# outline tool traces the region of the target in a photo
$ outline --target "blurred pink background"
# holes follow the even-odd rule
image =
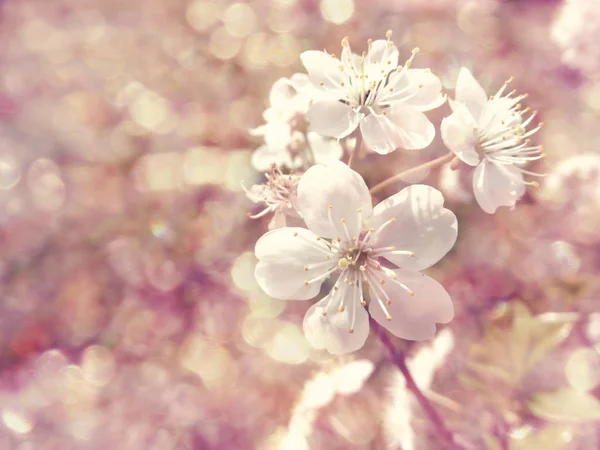
[[[246,2],[190,0],[0,0],[0,450],[365,449],[437,450],[442,446],[375,335],[360,352],[340,359],[309,347],[300,329],[307,302],[277,302],[260,291],[253,278],[253,246],[269,219],[250,221],[245,214],[255,208],[241,188],[261,180],[249,164],[251,152],[262,143],[247,131],[259,125],[273,81],[303,70],[298,55],[309,48],[339,52],[341,38],[347,35],[357,52],[390,29],[403,56],[420,47],[414,67],[430,67],[451,94],[459,67],[468,66],[488,90],[494,91],[511,75],[519,92],[529,92],[528,105],[539,111],[545,126],[537,137],[548,157],[536,168],[549,174],[537,189],[530,189],[513,211],[504,208],[494,215],[484,214],[461,187],[465,181],[457,173],[435,170],[410,179],[440,187],[459,220],[459,240],[454,250],[429,272],[452,294],[457,315],[432,343],[418,345],[394,339],[409,355],[414,375],[465,449],[481,450],[592,450],[600,448],[600,132],[600,9],[596,0],[549,1],[537,0],[259,0]],[[367,156],[355,167],[371,185],[397,172],[444,153],[439,135],[428,150]],[[428,115],[437,127],[450,108],[446,105]]]

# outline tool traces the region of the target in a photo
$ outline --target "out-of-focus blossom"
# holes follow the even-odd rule
[[[336,395],[346,396],[358,393],[376,368],[370,360],[362,359],[352,361],[335,367],[331,370],[318,372],[315,376],[306,382],[297,405],[294,407],[287,431],[280,446],[280,450],[310,448],[309,439],[318,411],[332,402]]]
[[[577,68],[590,75],[594,75],[600,68],[600,48],[598,44],[600,37],[600,11],[597,0],[565,0],[551,27],[551,38],[562,50],[561,60],[567,65]]]
[[[270,92],[270,106],[263,114],[266,123],[250,131],[251,135],[264,136],[265,144],[257,149],[252,156],[252,163],[255,169],[262,171],[268,171],[272,164],[289,169],[296,169],[311,163],[327,163],[331,161],[340,159],[343,153],[343,149],[340,143],[333,139],[325,138],[311,131],[307,121],[306,114],[312,101],[312,90],[306,74],[298,73],[289,78],[282,78],[276,81]]]
[[[255,169],[265,172],[274,164],[282,168],[297,169],[312,162],[326,164],[332,161],[339,160],[343,154],[343,149],[340,143],[333,139],[323,137],[314,132],[308,130],[305,134],[295,130],[285,145],[279,146],[265,144],[254,151],[252,158],[252,163]]]
[[[422,112],[438,107],[446,100],[441,94],[441,81],[427,69],[410,69],[417,48],[402,68],[398,66],[399,51],[390,39],[392,32],[387,32],[387,40],[368,41],[368,52],[362,56],[353,54],[347,38],[342,39],[342,51],[340,59],[323,51],[306,51],[300,56],[315,90],[316,101],[309,107],[308,116],[313,130],[323,135],[340,139],[349,135],[359,126],[365,142],[370,149],[381,154],[387,154],[399,147],[407,149],[422,149],[431,143],[435,134],[434,126]]]
[[[526,184],[536,186],[537,182],[524,180],[523,174],[538,175],[519,166],[542,158],[541,146],[530,146],[528,137],[540,130],[540,125],[527,132],[526,128],[536,115],[535,111],[525,120],[521,117],[528,112],[528,108],[521,110],[520,102],[526,95],[512,96],[514,92],[503,95],[509,82],[505,83],[496,94],[488,99],[482,87],[475,79],[469,70],[462,67],[457,80],[455,100],[450,102],[453,113],[442,121],[441,132],[444,143],[461,160],[471,166],[476,166],[473,176],[473,188],[476,200],[484,211],[493,214],[499,206],[513,206],[524,193]]]
[[[314,165],[301,177],[298,188],[298,206],[308,229],[288,227],[268,232],[256,244],[255,253],[259,260],[255,273],[258,283],[267,294],[283,300],[307,300],[316,296],[325,280],[336,273],[337,280],[327,296],[308,309],[304,319],[304,332],[312,345],[335,354],[347,353],[362,347],[369,333],[368,315],[364,307],[368,303],[363,295],[363,284],[368,287],[370,302],[369,311],[373,318],[398,337],[413,340],[425,340],[434,336],[436,323],[446,323],[454,317],[451,299],[440,284],[419,272],[440,260],[455,244],[457,233],[457,221],[453,213],[443,207],[444,200],[440,192],[426,185],[414,185],[406,188],[373,208],[369,191],[362,177],[342,163],[337,162],[328,166]],[[383,264],[396,266],[393,270]]]
[[[299,214],[297,211],[297,188],[300,176],[291,174],[287,175],[282,173],[277,166],[272,165],[270,173],[265,174],[267,182],[263,184],[250,186],[251,188],[245,190],[247,197],[253,202],[265,205],[264,209],[253,215],[249,215],[250,218],[257,219],[273,212],[273,216],[269,224],[269,230],[286,226],[286,219],[290,217],[299,218]]]

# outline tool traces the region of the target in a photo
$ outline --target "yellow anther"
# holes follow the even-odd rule
[[[386,33],[386,37],[387,39],[391,39],[392,35],[392,30],[387,30]]]
[[[388,321],[391,321],[392,319],[393,318],[389,315],[387,315],[386,318]]]
[[[386,302],[387,305],[391,305],[392,303],[390,299],[389,298]]]
[[[333,209],[333,205],[330,204],[328,207],[329,209]]]
[[[304,266],[304,271],[308,271],[309,269],[309,267],[308,266]]]
[[[327,311],[322,311],[322,315],[325,316],[327,316]]]
[[[339,269],[343,271],[347,269],[348,268],[350,264],[348,260],[345,258],[340,258],[337,264]],[[345,279],[344,281],[346,281]]]
[[[344,37],[341,42],[342,47],[347,47],[349,45],[349,41],[348,37]]]
[[[293,235],[295,237],[297,237],[298,236],[298,232],[294,232]]]
[[[338,309],[339,312],[343,312],[345,311],[345,307],[342,305],[340,305],[340,307]]]
[[[361,304],[364,308],[364,306],[367,306],[367,302],[363,300],[362,302],[361,300]]]
[[[305,286],[308,286],[309,285],[309,281],[307,280],[305,280],[304,283]]]
[[[350,328],[349,331],[350,334],[353,334],[354,333],[354,329],[352,328]]]
[[[382,279],[378,281],[380,282],[379,283],[383,285],[385,282],[386,281]]]
[[[341,218],[341,222],[344,223],[346,223],[346,218]]]
[[[415,55],[420,52],[420,48],[419,47],[415,47],[414,49],[413,47],[412,54]]]

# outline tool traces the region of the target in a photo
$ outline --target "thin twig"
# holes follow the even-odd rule
[[[356,155],[357,155],[360,150],[362,143],[362,135],[359,130],[357,131],[356,142],[354,148],[351,152],[349,158],[348,163],[348,167],[352,169],[352,164]]]
[[[451,161],[455,156],[453,153],[449,153],[438,158],[423,164],[414,167],[400,173],[392,176],[384,180],[376,185],[370,189],[370,193],[374,194],[378,192],[391,184],[401,180],[406,177],[414,173],[422,170],[434,168],[442,165],[446,163]]]

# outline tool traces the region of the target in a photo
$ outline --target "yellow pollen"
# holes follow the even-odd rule
[[[342,218],[341,221],[342,223],[346,223],[346,219],[344,218]]]
[[[391,321],[392,319],[393,318],[389,315],[387,315],[386,318],[388,321]]]
[[[304,266],[304,271],[308,271],[309,269],[309,267],[308,266]]]
[[[340,306],[338,309],[339,312],[343,312],[345,311],[345,307],[344,306]]]
[[[410,290],[409,293],[409,295],[414,296],[415,292],[414,294],[414,291]]]
[[[298,232],[294,232],[293,235],[295,237],[297,237],[298,236]]]
[[[327,316],[327,311],[322,311],[322,315],[325,316]]]
[[[339,269],[343,271],[347,269],[348,269],[349,265],[350,265],[349,261],[345,258],[340,258],[337,264]]]
[[[333,205],[329,205],[328,207],[329,209],[333,209]]]
[[[386,38],[389,39],[392,37],[392,30],[387,30],[386,33]]]
[[[344,48],[345,47],[349,45],[349,41],[348,37],[344,37],[341,42],[341,44]]]
[[[367,305],[366,301],[362,300],[364,301],[361,301],[361,304],[364,308],[364,306],[368,306]]]

